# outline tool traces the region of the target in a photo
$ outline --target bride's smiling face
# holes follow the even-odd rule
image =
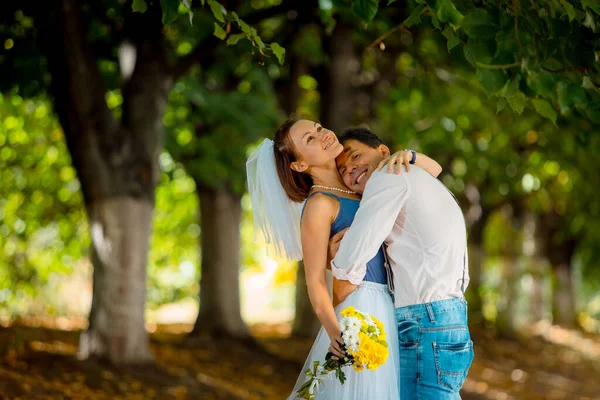
[[[327,164],[334,160],[343,151],[343,147],[339,142],[335,134],[331,131],[321,126],[320,123],[307,120],[298,120],[290,129],[289,134],[298,155],[298,160],[292,163],[291,168],[299,172],[303,172],[312,167],[322,166]]]

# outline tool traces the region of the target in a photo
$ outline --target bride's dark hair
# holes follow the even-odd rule
[[[313,179],[309,174],[297,172],[291,169],[291,163],[298,160],[298,155],[290,136],[290,131],[292,127],[299,119],[294,116],[283,123],[276,132],[273,140],[274,144],[273,148],[278,176],[283,187],[287,195],[292,201],[301,202],[305,200],[310,193],[313,183]]]

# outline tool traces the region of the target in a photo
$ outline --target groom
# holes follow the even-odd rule
[[[367,261],[374,257],[381,245],[385,244],[391,275],[388,284],[394,297],[400,349],[400,381],[401,399],[460,399],[459,393],[473,359],[473,347],[467,323],[467,305],[463,294],[469,280],[467,267],[466,230],[462,212],[451,192],[438,180],[419,167],[413,166],[410,173],[395,174],[375,170],[380,161],[389,155],[389,150],[379,138],[368,130],[359,128],[346,131],[339,139],[345,149],[336,160],[340,174],[348,188],[363,195],[359,209],[351,226],[342,239],[338,250],[331,263],[333,275],[358,286],[365,275]]]

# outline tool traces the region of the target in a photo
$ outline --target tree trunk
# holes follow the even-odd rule
[[[39,14],[35,16],[40,47],[44,52],[52,79],[50,91],[54,99],[54,109],[60,120],[71,156],[80,181],[89,219],[92,239],[91,253],[94,264],[94,290],[88,330],[81,337],[80,352],[84,357],[97,356],[118,363],[143,363],[152,359],[144,323],[144,310],[146,290],[146,267],[154,200],[154,189],[158,179],[158,156],[162,149],[162,116],[166,108],[167,94],[172,82],[167,72],[161,35],[162,28],[160,5],[149,6],[146,13],[134,15],[126,11],[126,21],[136,53],[137,60],[133,74],[123,87],[122,122],[118,123],[107,106],[104,98],[106,91],[96,60],[87,41],[87,31],[79,2],[72,0],[49,0],[39,7]]]
[[[152,204],[129,197],[122,198],[112,198],[92,204],[89,214],[92,238],[94,269],[94,290],[93,303],[88,330],[81,336],[80,351],[85,358],[91,355],[107,355],[110,360],[117,363],[140,362],[148,361],[152,359],[148,344],[148,336],[145,328],[144,317],[146,293],[146,269],[151,227]]]
[[[496,323],[498,329],[501,335],[508,338],[516,338],[516,314],[520,279],[520,275],[518,269],[519,249],[520,237],[522,222],[522,210],[517,203],[507,207],[503,211],[510,228],[508,237],[504,238],[505,242],[503,264],[502,282],[500,288],[500,298],[498,306],[498,313]]]
[[[540,321],[544,318],[544,308],[545,303],[543,285],[543,278],[544,276],[542,266],[542,260],[537,256],[531,257],[530,266],[532,278],[532,283],[530,301],[530,321],[534,323]]]
[[[296,337],[312,338],[315,337],[321,326],[321,324],[314,311],[308,295],[306,284],[305,272],[303,262],[299,262],[298,266],[296,286],[295,317],[292,329],[292,335]]]
[[[324,46],[326,53],[330,58],[329,63],[317,69],[314,74],[317,80],[321,97],[320,104],[320,120],[325,127],[340,135],[344,129],[353,123],[353,110],[356,103],[354,88],[352,83],[360,65],[356,57],[352,37],[352,26],[342,23],[338,23],[330,37],[324,38]]]
[[[563,238],[562,235],[566,229],[567,222],[565,217],[552,211],[541,219],[542,228],[545,234],[544,243],[545,244],[544,253],[546,254],[552,270],[552,311],[553,323],[565,326],[576,326],[575,300],[572,276],[572,261],[576,247],[576,239],[571,237]]]
[[[553,323],[569,327],[576,326],[576,319],[574,293],[570,264],[566,262],[553,264],[553,274],[552,287],[553,291],[552,308]]]
[[[529,270],[532,280],[530,294],[529,321],[535,323],[542,320],[544,315],[543,275],[543,261],[541,257],[541,253],[544,246],[541,240],[539,221],[539,216],[531,212],[527,212],[525,219],[524,232],[523,251],[529,260]]]
[[[197,184],[200,203],[201,225],[201,267],[200,290],[200,310],[191,336],[211,335],[225,336],[247,340],[251,339],[248,329],[241,317],[239,281],[239,262],[241,207],[241,201],[240,197],[224,190],[218,190]]]

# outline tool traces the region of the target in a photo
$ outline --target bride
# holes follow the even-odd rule
[[[334,279],[333,294],[335,309],[326,286],[326,271],[328,264],[328,244],[331,236],[350,226],[359,207],[360,197],[345,187],[336,167],[335,159],[344,150],[335,134],[313,121],[291,119],[282,124],[276,133],[273,141],[265,139],[247,161],[248,185],[254,211],[255,229],[261,230],[267,242],[273,246],[277,255],[294,260],[304,259],[306,281],[310,301],[322,325],[302,370],[312,367],[314,361],[324,362],[328,349],[341,358],[344,353],[341,348],[343,342],[338,321],[341,311],[348,306],[352,306],[379,319],[384,325],[388,339],[389,355],[387,362],[375,370],[354,371],[352,367],[343,367],[347,380],[343,385],[336,379],[325,379],[315,394],[315,399],[338,400],[399,399],[399,352],[393,302],[388,288],[383,247],[367,265],[366,274],[359,286]],[[289,398],[296,399],[296,392],[308,378],[302,371]]]

